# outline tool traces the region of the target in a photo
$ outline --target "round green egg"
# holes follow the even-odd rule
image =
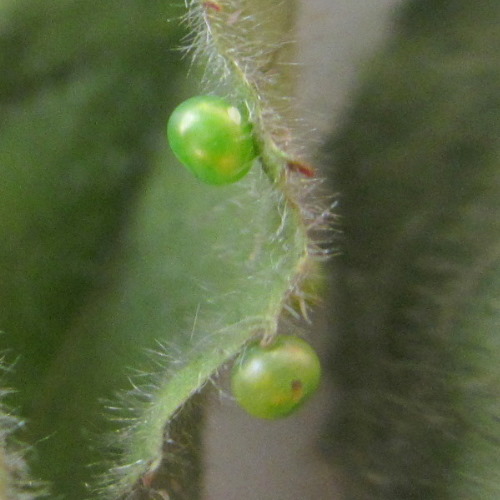
[[[208,184],[217,185],[230,184],[240,179],[249,171],[256,156],[256,152],[252,132],[252,127],[247,118],[239,109],[221,97],[211,96],[197,96],[189,99],[180,104],[172,113],[167,126],[167,135],[170,146],[176,157],[197,177]]]
[[[266,419],[275,419],[288,416],[302,406],[318,388],[321,376],[321,368],[319,359],[313,348],[301,338],[294,336],[279,336],[269,345],[261,345],[261,341],[256,341],[248,345],[240,357],[236,360],[231,373],[231,382],[232,392],[239,405],[253,416]]]

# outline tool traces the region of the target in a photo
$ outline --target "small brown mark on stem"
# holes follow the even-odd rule
[[[214,1],[204,1],[202,5],[207,9],[210,9],[217,12],[221,12],[222,10],[222,6],[218,3]]]
[[[309,178],[312,178],[316,176],[315,169],[310,165],[300,161],[294,160],[287,160],[287,166],[290,171],[299,173]]]
[[[152,486],[156,474],[156,470],[151,470],[144,474],[141,479],[142,485],[146,488],[150,489]]]
[[[141,482],[144,487],[150,489],[152,485],[156,478],[159,469],[161,464],[161,459],[152,460],[149,464],[149,468],[144,474],[141,478]]]

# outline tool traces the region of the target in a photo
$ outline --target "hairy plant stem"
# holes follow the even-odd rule
[[[236,11],[231,1],[217,3],[216,9],[210,2],[195,0],[194,4],[198,4],[205,25],[207,45],[214,47],[223,61],[225,71],[229,76],[229,85],[233,87],[250,111],[254,133],[254,139],[259,153],[262,169],[276,189],[282,193],[284,204],[291,213],[303,241],[303,256],[299,261],[297,267],[297,282],[306,267],[305,263],[309,258],[309,240],[307,223],[304,219],[302,203],[297,197],[297,189],[291,186],[287,163],[294,158],[281,148],[276,141],[273,127],[282,117],[278,102],[267,95],[269,84],[258,62],[254,62],[254,67],[250,70],[243,66],[234,47],[227,43],[226,31],[238,23],[238,18],[248,11],[255,25],[260,25],[265,17],[270,15],[266,21],[266,25],[277,27],[274,33],[268,30],[259,31],[260,36],[257,43],[263,46],[267,43],[273,48],[275,43],[278,47],[273,49],[271,64],[277,65],[280,58],[279,73],[272,83],[274,87],[279,87],[281,92],[293,92],[296,81],[294,72],[290,71],[291,65],[289,61],[294,55],[295,45],[291,42],[283,44],[283,38],[289,38],[295,26],[295,0],[287,0],[279,11],[270,11],[268,2],[258,1],[251,2],[245,1],[236,3],[240,7]],[[292,118],[293,111],[288,110],[288,118]],[[272,336],[275,332],[266,332],[266,336]],[[276,31],[280,35],[281,41],[276,38]],[[271,120],[267,119],[268,114],[275,117]],[[283,16],[283,9],[289,14]],[[241,32],[240,36],[247,35]]]

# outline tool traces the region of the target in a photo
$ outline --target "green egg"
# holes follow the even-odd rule
[[[211,96],[197,96],[189,99],[180,104],[173,112],[168,122],[167,129],[167,135],[170,146],[175,155],[183,165],[187,167],[196,177],[209,184],[218,185],[230,184],[240,179],[249,172],[256,154],[251,124],[248,120],[247,115],[221,97]]]
[[[260,341],[256,341],[248,345],[240,357],[236,360],[231,373],[231,383],[233,395],[240,406],[253,416],[266,419],[275,419],[288,416],[302,406],[315,392],[319,385],[321,377],[321,368],[319,359],[313,348],[301,338],[294,336],[279,336],[270,345],[262,345]]]

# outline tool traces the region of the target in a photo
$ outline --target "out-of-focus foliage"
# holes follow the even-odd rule
[[[14,437],[29,446],[26,456],[33,478],[46,482],[49,499],[117,498],[135,489],[133,498],[151,495],[151,486],[173,498],[195,499],[199,493],[196,465],[198,412],[179,411],[190,396],[200,390],[212,373],[256,334],[274,333],[284,297],[292,287],[306,247],[304,231],[286,197],[261,171],[259,163],[239,185],[216,188],[199,183],[168,154],[163,128],[170,110],[196,86],[185,78],[188,68],[181,58],[183,3],[154,0],[59,0],[55,2],[20,0],[0,3],[0,109],[0,344],[8,369],[3,377],[5,386],[13,390],[4,400],[24,422]],[[223,13],[229,15],[241,2],[229,2]],[[25,498],[18,490],[13,499]]]
[[[337,305],[339,339],[332,367],[342,393],[325,446],[342,464],[347,475],[347,499],[495,499],[500,497],[500,78],[500,2],[489,0],[448,0],[430,1],[414,0],[405,7],[394,37],[365,72],[364,81],[342,130],[330,143],[344,213],[345,241],[343,256],[336,261],[340,301]]]
[[[0,127],[0,230],[2,242],[0,252],[1,347],[9,368],[3,382],[14,391],[6,400],[27,423],[21,437],[29,444],[39,443],[39,449],[30,452],[35,477],[60,481],[59,491],[73,491],[72,498],[80,498],[81,480],[90,475],[80,458],[93,462],[98,452],[85,444],[84,432],[93,433],[101,429],[95,420],[104,416],[99,397],[112,397],[115,384],[124,388],[128,373],[122,373],[153,337],[137,332],[140,340],[124,337],[119,343],[126,355],[117,351],[99,352],[96,345],[89,346],[79,366],[81,381],[71,383],[73,343],[79,343],[79,334],[91,338],[110,335],[103,330],[79,332],[75,329],[90,299],[113,285],[109,270],[120,236],[136,205],[140,191],[151,174],[167,113],[175,98],[176,78],[182,64],[174,49],[180,38],[178,18],[182,11],[163,2],[65,1],[53,2],[3,2],[1,6],[0,61],[3,76],[0,83],[1,122]],[[74,385],[72,394],[61,394],[56,404],[52,400],[62,384]],[[75,427],[70,431],[62,417],[74,413]],[[84,382],[87,370],[94,380]],[[96,366],[101,367],[105,373],[97,373]]]

